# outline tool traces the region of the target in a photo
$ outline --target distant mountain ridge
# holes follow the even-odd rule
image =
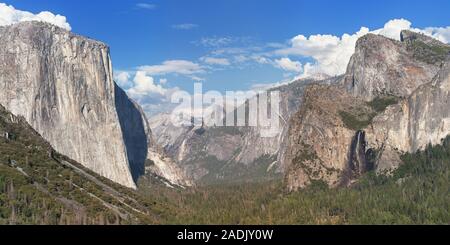
[[[157,141],[165,151],[188,175],[192,179],[198,183],[205,184],[256,182],[277,178],[282,178],[284,171],[284,166],[280,160],[283,152],[283,139],[287,136],[288,122],[290,117],[302,104],[304,89],[312,84],[334,84],[339,77],[333,77],[320,81],[313,79],[300,79],[289,84],[272,88],[267,91],[279,91],[281,100],[279,120],[281,128],[279,133],[274,137],[266,138],[261,136],[262,127],[206,127],[176,127],[171,123],[170,114],[159,114],[149,119],[150,125]]]

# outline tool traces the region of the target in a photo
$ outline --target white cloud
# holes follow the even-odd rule
[[[127,92],[128,96],[137,102],[144,110],[149,117],[158,113],[169,111],[176,106],[169,101],[173,93],[180,90],[178,87],[166,87],[167,83],[167,78],[160,78],[158,85],[155,79],[144,72],[139,70],[135,72],[121,71],[115,71],[115,80],[121,88],[122,88]]]
[[[236,63],[255,62],[259,64],[268,64],[272,63],[272,61],[266,57],[260,54],[250,54],[250,52],[246,52],[242,54],[235,55],[231,57],[235,63]]]
[[[296,72],[298,73],[302,71],[302,65],[300,62],[294,61],[288,58],[282,58],[275,60],[275,62],[276,66],[286,71]]]
[[[371,31],[367,28],[363,27],[357,32],[353,34],[345,34],[340,37],[332,35],[312,35],[308,37],[301,35],[296,36],[289,41],[289,47],[275,50],[273,53],[278,56],[288,57],[293,56],[311,58],[315,61],[304,64],[302,77],[316,74],[337,75],[344,73],[350,59],[354,52],[357,40],[361,37],[369,33],[382,35],[396,40],[400,40],[400,32],[403,30],[410,30],[423,33],[444,42],[448,43],[450,39],[450,27],[442,28],[438,28],[434,27],[422,29],[412,28],[412,23],[404,19],[395,19],[387,22],[383,28]],[[280,68],[279,61],[274,64]]]
[[[173,30],[174,29],[181,30],[189,30],[197,28],[199,26],[196,24],[189,23],[186,23],[182,24],[172,25]]]
[[[246,56],[241,54],[242,55],[238,55],[234,56],[234,61],[238,63],[243,63],[248,61],[249,59],[250,61],[250,58]]]
[[[159,79],[159,84],[156,84],[154,78],[150,76],[144,71],[137,71],[134,76],[133,80],[128,82],[131,84],[130,89],[126,89],[128,95],[140,105],[141,105],[147,115],[150,116],[155,115],[162,112],[166,112],[171,110],[177,105],[171,103],[172,94],[181,90],[177,87],[170,88],[165,86],[167,83],[167,79],[163,78]]]
[[[145,95],[154,94],[164,95],[166,91],[166,89],[165,89],[160,85],[155,84],[153,77],[149,76],[143,71],[137,71],[134,78],[133,83],[133,87],[127,90],[128,93],[135,97],[137,96],[141,96]]]
[[[426,28],[423,30],[421,30],[421,32],[438,40],[445,43],[450,43],[450,26],[448,27],[430,27]]]
[[[196,63],[190,62],[192,61],[182,60],[169,60],[164,62],[160,65],[144,66],[139,67],[139,70],[144,71],[149,75],[162,75],[172,73],[180,74],[185,75],[191,75],[205,72],[203,67]]]
[[[302,35],[299,35],[291,39],[291,47],[275,51],[276,54],[284,56],[295,56],[310,57],[314,59],[316,63],[315,65],[319,67],[318,71],[331,75],[340,74],[344,72],[349,61],[354,52],[356,42],[358,38],[368,33],[368,29],[363,27],[358,32],[353,35],[345,34],[341,37],[338,37],[330,35],[313,35],[308,38]]]
[[[126,87],[131,86],[131,84],[129,80],[131,77],[130,73],[126,71],[115,71],[114,74],[114,79],[120,87]]]
[[[6,5],[5,3],[0,3],[0,26],[12,25],[20,22],[29,21],[38,21],[50,23],[59,27],[66,29],[70,31],[71,27],[67,21],[66,17],[58,14],[56,15],[50,12],[46,11],[41,12],[37,14],[34,14],[30,12],[18,10],[14,8],[14,7],[10,5]]]
[[[156,5],[155,4],[145,3],[138,3],[137,2],[136,7],[142,9],[152,10],[156,8]]]
[[[203,56],[200,60],[205,63],[211,65],[219,65],[226,66],[230,65],[230,63],[228,59],[224,58],[205,57],[204,57]]]
[[[407,30],[411,29],[411,22],[407,20],[403,19],[395,19],[387,22],[384,26],[384,28],[377,30],[376,30],[371,33],[382,35],[392,39],[399,40],[400,40],[400,32],[403,30]]]
[[[167,84],[168,80],[164,78],[163,78],[159,80],[159,82],[162,86],[163,85]]]
[[[229,37],[211,37],[207,38],[202,38],[198,43],[203,46],[208,47],[221,47],[229,45],[235,41],[233,38]]]
[[[269,64],[271,62],[268,58],[258,55],[253,55],[251,58],[256,62],[260,64]]]

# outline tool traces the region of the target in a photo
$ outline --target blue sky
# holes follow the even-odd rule
[[[179,89],[191,91],[195,80],[202,80],[205,89],[224,90],[247,90],[258,85],[290,80],[306,74],[308,69],[305,65],[309,63],[310,71],[335,75],[341,72],[351,54],[351,47],[359,36],[369,31],[378,30],[391,20],[405,20],[392,23],[391,27],[396,30],[396,26],[406,26],[428,31],[430,35],[438,36],[443,41],[450,39],[449,18],[450,1],[378,0],[305,1],[295,0],[122,0],[82,0],[70,1],[48,0],[1,0],[16,9],[36,13],[47,11],[65,16],[70,24],[72,31],[107,43],[111,48],[114,68],[117,74],[121,73],[121,85],[133,96],[143,104],[159,104],[168,91]],[[341,36],[347,32],[351,37],[347,44]],[[315,34],[330,34],[331,36],[311,38]],[[336,49],[349,49],[343,53],[337,53]],[[138,71],[143,71],[139,75],[143,80],[135,79]],[[386,31],[386,36],[392,35],[393,31]],[[443,27],[440,29],[426,29],[430,27]],[[301,38],[294,38],[302,34],[307,40]],[[149,112],[155,107],[149,106]],[[360,29],[367,26],[367,31]]]

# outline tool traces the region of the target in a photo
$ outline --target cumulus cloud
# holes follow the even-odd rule
[[[171,111],[176,105],[176,104],[171,103],[172,94],[181,90],[177,87],[168,87],[167,84],[168,80],[165,78],[159,78],[159,80],[151,76],[146,72],[141,70],[133,71],[120,71],[116,70],[114,73],[114,78],[118,85],[124,89],[127,92],[128,96],[141,105],[147,115],[150,116],[163,112]]]
[[[186,23],[182,24],[172,25],[173,30],[174,29],[181,30],[189,30],[197,28],[199,26],[196,24],[189,23]]]
[[[70,31],[71,27],[67,21],[66,17],[58,14],[56,15],[50,12],[46,11],[41,12],[37,14],[34,14],[30,12],[18,10],[14,8],[14,7],[10,5],[6,5],[5,3],[0,3],[0,26],[5,26],[15,24],[20,22],[29,21],[38,21],[50,23],[59,27],[66,29]]]
[[[204,57],[203,56],[200,60],[205,63],[211,65],[219,65],[226,66],[230,65],[230,63],[228,59],[224,58],[205,57]]]
[[[303,77],[316,74],[326,74],[331,76],[345,73],[347,65],[354,52],[357,40],[361,37],[369,33],[382,35],[396,40],[400,40],[400,32],[403,30],[410,30],[426,34],[439,40],[448,43],[450,39],[450,27],[442,28],[428,28],[422,29],[412,28],[412,23],[404,19],[395,19],[387,22],[383,28],[377,29],[372,31],[365,27],[361,27],[359,31],[353,34],[344,34],[340,37],[332,35],[312,35],[308,37],[303,35],[299,35],[291,39],[288,47],[275,50],[274,54],[278,56],[287,57],[293,56],[300,57],[312,58],[313,62],[306,63],[303,68]],[[281,62],[275,62],[275,66],[284,69],[279,63]]]
[[[403,30],[407,30],[411,29],[411,22],[407,20],[403,19],[395,19],[387,22],[382,29],[379,29],[372,32],[372,33],[382,35],[389,38],[397,40],[400,40],[400,32]]]
[[[275,51],[276,55],[289,56],[293,56],[310,57],[314,59],[321,73],[322,72],[331,75],[336,75],[344,72],[349,61],[354,52],[357,39],[365,34],[369,33],[369,29],[363,27],[356,33],[352,35],[345,34],[341,37],[330,35],[314,35],[307,37],[299,35],[290,40],[291,46],[287,48],[281,49]]]
[[[164,95],[166,91],[166,89],[165,89],[160,85],[155,84],[154,79],[153,77],[149,76],[143,71],[137,71],[133,81],[133,85],[134,84],[132,88],[128,89],[128,93],[134,96],[140,96],[144,95],[155,94]]]
[[[190,61],[184,60],[169,60],[164,62],[160,65],[144,66],[139,67],[139,70],[144,71],[148,74],[151,75],[163,75],[171,73],[173,73],[185,75],[191,75],[205,72],[204,68],[200,65],[196,63]]]
[[[127,87],[131,86],[130,80],[131,76],[129,72],[125,71],[115,71],[114,74],[114,79],[120,87]]]
[[[450,43],[450,26],[448,27],[429,27],[424,29],[419,31],[422,32],[422,33],[432,37],[445,43]]]
[[[294,61],[288,58],[283,58],[275,60],[275,62],[276,66],[286,71],[295,72],[299,73],[300,72],[302,71],[302,65],[300,62]]]
[[[159,84],[156,83],[156,79],[148,74],[144,71],[138,71],[134,73],[134,78],[131,74],[128,78],[130,79],[125,83],[129,84],[128,89],[125,89],[128,95],[140,105],[141,105],[147,115],[150,116],[163,112],[171,111],[176,105],[171,103],[171,98],[172,94],[181,90],[177,87],[166,87],[167,79],[163,78],[159,79]]]

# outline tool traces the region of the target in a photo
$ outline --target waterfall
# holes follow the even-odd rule
[[[350,150],[349,166],[354,176],[352,177],[357,177],[362,175],[367,172],[373,170],[374,164],[372,160],[375,153],[373,149],[367,149],[366,135],[364,131],[358,130],[352,142]]]

